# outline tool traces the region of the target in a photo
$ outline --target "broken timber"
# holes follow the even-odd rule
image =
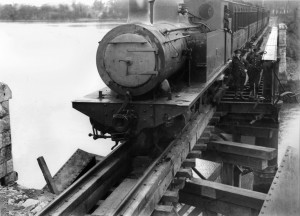
[[[76,151],[68,160],[58,171],[52,178],[49,171],[49,175],[45,176],[45,174],[44,173],[45,180],[47,177],[46,183],[47,181],[47,185],[42,189],[47,190],[48,190],[53,193],[58,194],[62,192],[68,187],[77,179],[80,177],[97,163],[97,161],[101,160],[104,158],[103,157],[86,152],[80,149],[77,149]],[[38,158],[38,161],[41,168],[43,170],[42,166],[40,164],[42,163],[40,158]],[[49,179],[51,179],[51,186],[49,187]],[[52,191],[54,186],[56,188],[56,192]],[[45,166],[44,164],[43,167]]]
[[[277,156],[277,150],[274,148],[269,148],[260,146],[252,145],[241,143],[225,141],[210,141],[207,146],[207,150],[205,153],[204,159],[221,162],[248,167],[255,169],[260,170],[267,168],[268,164],[268,160],[271,160]]]
[[[208,210],[226,215],[237,215],[237,216],[250,214],[256,212],[256,216],[261,208],[266,197],[266,194],[261,193],[218,183],[205,180],[195,179],[187,180],[184,188],[179,191],[179,202],[184,203],[188,205],[192,205],[203,210],[208,209]]]
[[[59,192],[52,177],[47,165],[43,157],[42,156],[37,159],[39,165],[41,169],[45,179],[47,183],[47,185],[51,193],[58,194],[59,194]]]

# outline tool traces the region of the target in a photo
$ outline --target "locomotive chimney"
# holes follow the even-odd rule
[[[128,19],[128,23],[148,23],[152,22],[150,20],[150,4],[153,4],[154,0],[148,1],[150,0],[129,0],[129,10]],[[153,7],[153,6],[151,7],[152,9]]]

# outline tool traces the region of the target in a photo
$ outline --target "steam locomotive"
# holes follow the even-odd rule
[[[169,132],[175,133],[196,113],[200,111],[203,104],[207,103],[207,93],[215,81],[229,65],[228,61],[232,56],[234,50],[243,47],[261,33],[268,23],[269,13],[259,5],[229,0],[129,0],[129,12],[127,24],[117,26],[107,33],[99,43],[96,59],[97,68],[100,76],[108,87],[90,94],[80,99],[73,101],[73,107],[89,117],[94,131],[91,135],[94,139],[103,138],[112,138],[115,142],[143,136],[140,134],[162,134],[165,138]]]

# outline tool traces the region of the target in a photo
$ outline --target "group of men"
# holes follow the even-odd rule
[[[242,52],[239,49],[234,52],[235,54],[232,60],[232,76],[233,82],[235,89],[235,99],[241,98],[239,99],[245,100],[243,93],[244,88],[249,80],[250,92],[249,98],[257,98],[257,94],[261,77],[262,75],[262,58],[261,53],[256,46],[252,45],[250,49],[246,54],[244,57],[241,57]]]

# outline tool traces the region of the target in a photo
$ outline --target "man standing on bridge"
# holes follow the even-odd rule
[[[249,97],[251,98],[255,97],[256,99],[257,95],[259,84],[260,79],[262,71],[262,57],[260,53],[257,51],[259,51],[256,46],[253,45],[252,47],[252,51],[248,54],[246,59],[249,63],[249,69],[248,73],[249,77],[250,93]]]
[[[232,75],[234,83],[235,91],[235,95],[234,99],[238,99],[239,96],[241,98],[239,99],[245,100],[245,99],[242,94],[246,79],[247,79],[247,71],[246,66],[248,65],[247,61],[242,58],[241,57],[241,49],[240,51],[239,49],[234,51],[235,55],[232,60]]]

